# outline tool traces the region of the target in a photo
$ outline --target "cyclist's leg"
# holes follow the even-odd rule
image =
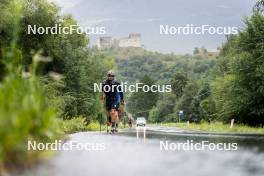
[[[120,115],[120,98],[119,98],[116,103],[116,109],[115,107],[116,113],[116,132],[117,132],[119,121],[121,116]]]
[[[117,91],[115,104],[116,116],[116,130],[117,132],[118,124],[119,120],[121,116],[119,115],[120,113],[120,99],[121,99],[119,91],[118,93]]]
[[[111,102],[107,101],[105,103],[105,109],[107,113],[107,123],[106,121],[107,127],[107,132],[109,132],[109,129],[108,128],[111,124],[111,116],[110,112],[111,108]]]
[[[110,112],[111,116],[111,122],[112,124],[111,128],[112,126],[112,130],[113,132],[116,128],[117,120],[118,116],[117,118],[117,112],[115,108],[112,108]]]
[[[118,120],[118,106],[116,101],[115,100],[112,104],[111,113],[110,111],[111,116],[112,128],[113,131],[117,132],[118,122],[119,118]]]
[[[111,130],[112,133],[114,133],[116,129],[116,122],[114,121],[112,121]]]

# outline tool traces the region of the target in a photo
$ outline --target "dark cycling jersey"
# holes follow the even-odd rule
[[[120,84],[118,81],[114,80],[110,81],[111,80],[104,80],[102,84],[102,88],[105,95],[105,106],[107,111],[108,111],[113,108],[117,109],[119,108],[120,100],[123,100],[123,93],[121,89]],[[108,86],[107,87],[107,88],[104,87]],[[105,91],[106,90],[108,91]]]

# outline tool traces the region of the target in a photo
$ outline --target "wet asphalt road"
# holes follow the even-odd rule
[[[246,139],[249,141],[238,139],[239,147],[238,151],[211,151],[207,150],[201,151],[168,151],[160,150],[160,141],[169,141],[174,143],[181,142],[188,140],[194,140],[195,143],[208,138],[202,138],[192,135],[173,135],[173,131],[180,134],[184,132],[179,129],[165,129],[161,130],[154,127],[149,127],[149,131],[147,131],[146,140],[142,139],[142,133],[140,133],[140,137],[137,141],[135,129],[127,130],[117,135],[106,134],[106,132],[83,132],[70,135],[70,140],[66,142],[72,141],[83,144],[87,143],[92,144],[103,144],[100,149],[91,151],[83,150],[61,151],[56,154],[56,156],[23,173],[18,175],[33,176],[83,176],[87,175],[92,176],[104,176],[108,175],[115,176],[123,175],[128,176],[149,176],[160,175],[164,176],[187,175],[205,176],[209,175],[220,176],[251,176],[255,175],[264,176],[264,153],[260,148],[264,142],[263,138],[253,139]],[[210,136],[210,140],[216,143],[225,141],[237,141],[237,138],[229,138],[229,140],[225,138],[219,140],[217,136]],[[251,143],[253,144],[248,146],[243,144]]]

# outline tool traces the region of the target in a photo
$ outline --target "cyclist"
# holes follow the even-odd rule
[[[103,81],[102,86],[103,92],[104,94],[105,106],[107,113],[108,117],[107,120],[107,124],[109,127],[111,123],[111,131],[112,133],[117,132],[119,116],[118,118],[118,111],[121,103],[123,106],[124,102],[124,99],[122,90],[119,82],[115,80],[115,75],[113,71],[111,69],[107,74],[107,79]],[[106,87],[107,85],[107,89]]]
[[[132,127],[132,118],[130,116],[128,119],[128,124],[131,129]]]

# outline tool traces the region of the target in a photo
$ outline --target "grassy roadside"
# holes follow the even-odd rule
[[[78,132],[85,131],[99,131],[100,129],[100,124],[97,122],[92,122],[88,125],[85,125],[84,121],[85,119],[81,117],[77,117],[79,118],[75,118],[68,120],[57,119],[58,123],[63,132],[67,134]],[[102,130],[106,130],[106,126],[104,125],[101,126]]]
[[[264,128],[259,127],[259,128],[247,126],[248,125],[238,124],[234,124],[233,128],[230,128],[230,124],[225,124],[221,122],[215,122],[210,124],[206,122],[203,122],[199,124],[194,123],[190,123],[188,128],[187,123],[164,123],[152,124],[154,125],[158,125],[168,127],[178,127],[183,129],[192,130],[199,130],[203,132],[228,132],[233,133],[231,132],[238,133],[260,133],[264,134]]]
[[[78,118],[74,118],[69,120],[65,120],[59,119],[57,120],[60,127],[64,133],[68,134],[77,132],[90,131],[100,131],[100,124],[97,122],[92,122],[88,125],[85,125],[84,120],[85,122],[85,118],[79,117]],[[104,131],[106,131],[106,124],[102,124],[101,126],[101,130]],[[124,127],[121,123],[119,126],[119,129],[125,128]],[[127,125],[127,123],[125,127],[129,127]]]

